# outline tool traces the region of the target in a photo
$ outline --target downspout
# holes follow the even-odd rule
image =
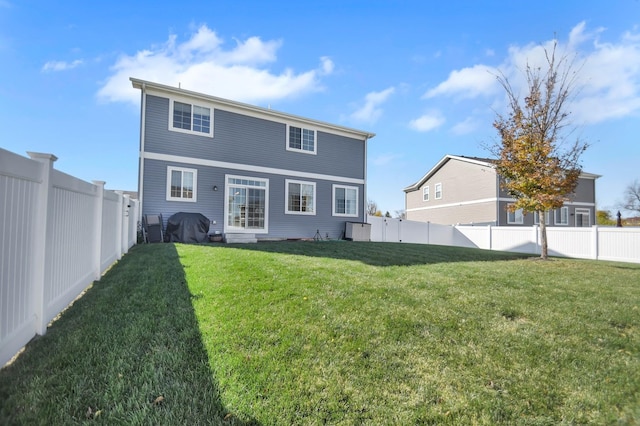
[[[364,171],[363,200],[363,213],[364,223],[368,223],[367,199],[367,172],[368,150],[368,144],[369,136],[367,135],[364,140]]]
[[[140,143],[139,164],[138,187],[139,206],[138,213],[138,221],[142,222],[143,208],[143,187],[144,165],[145,142],[146,104],[146,84],[142,82],[141,91],[141,108],[140,131]]]
[[[499,176],[495,168],[494,169],[496,177],[496,226],[500,226],[500,191]]]

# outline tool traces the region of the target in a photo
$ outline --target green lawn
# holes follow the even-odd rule
[[[640,424],[640,265],[563,259],[540,261],[513,254],[450,247],[384,243],[324,242],[277,242],[248,245],[196,245],[162,244],[137,246],[55,322],[44,337],[36,338],[14,364],[0,371],[0,424],[282,424],[510,424]]]

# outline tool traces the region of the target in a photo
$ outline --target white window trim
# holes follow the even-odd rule
[[[524,222],[524,214],[522,209],[518,209],[513,212],[507,210],[507,224],[523,224]],[[510,220],[510,215],[513,214],[514,216],[514,221]]]
[[[548,210],[544,212],[545,222],[546,226],[550,224],[550,210],[549,212]],[[534,224],[538,225],[540,223],[539,219],[539,215],[538,212],[534,212]]]
[[[168,125],[168,130],[170,131],[212,138],[214,137],[213,131],[214,125],[214,106],[203,102],[195,102],[192,99],[176,97],[170,98],[170,103]],[[174,102],[176,101],[181,103],[190,104],[192,108],[192,115],[191,113],[192,121],[191,126],[193,130],[193,107],[196,106],[210,109],[210,124],[209,133],[205,133],[201,132],[173,127]]]
[[[224,209],[223,213],[224,233],[267,234],[269,231],[269,179],[248,176],[225,174],[225,180]],[[264,182],[265,184],[264,188],[265,192],[265,202],[264,229],[253,229],[241,228],[228,225],[229,202],[228,204],[229,196],[229,178],[238,179],[243,179]]]
[[[428,202],[430,197],[429,188],[429,186],[425,186],[423,189],[423,200],[424,202]]]
[[[359,217],[359,187],[335,184],[332,184],[332,216],[343,217]],[[336,188],[348,189],[355,189],[356,193],[356,210],[355,214],[336,213]]]
[[[286,124],[286,150],[289,151],[300,153],[315,155],[317,154],[318,141],[317,138],[318,134],[317,130],[307,127],[300,125],[294,125]],[[314,135],[314,151],[305,150],[301,148],[300,149],[296,148],[291,148],[289,143],[290,135],[290,127],[295,127],[304,130],[312,131]]]
[[[443,192],[442,189],[442,183],[436,183],[434,186],[434,198],[437,200],[442,199]]]
[[[569,211],[568,207],[564,206],[557,209],[554,213],[554,224],[558,226],[569,226]],[[565,211],[566,222],[562,222],[562,220],[558,221],[558,214],[560,214],[560,219],[562,219],[562,211]]]
[[[189,202],[193,203],[197,202],[197,169],[186,168],[180,167],[171,166],[167,166],[166,194],[166,201]],[[193,198],[173,197],[171,195],[171,176],[173,171],[180,171],[181,173],[188,172],[193,173]]]
[[[590,209],[584,208],[576,208],[574,212],[575,217],[574,222],[574,226],[578,226],[577,220],[580,215],[585,215],[589,217],[589,226],[591,226],[591,213]]]
[[[299,180],[285,179],[285,214],[300,215],[316,215],[316,198],[317,200],[316,184],[315,182],[303,181]],[[312,211],[311,212],[307,211],[293,211],[289,210],[289,184],[291,183],[303,185],[311,185],[313,188],[313,198]]]

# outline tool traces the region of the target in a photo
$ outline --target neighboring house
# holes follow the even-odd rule
[[[367,140],[375,134],[177,88],[132,78],[133,87],[142,90],[139,183],[138,193],[141,201],[141,214],[162,214],[165,223],[172,214],[179,212],[201,213],[210,220],[210,233],[223,233],[229,242],[232,236],[245,240],[311,238],[319,231],[323,238],[342,238],[346,222],[365,222]]]
[[[538,213],[524,215],[521,209],[510,213],[506,207],[515,201],[509,194],[500,188],[499,178],[492,160],[480,158],[446,155],[426,174],[418,181],[404,189],[406,216],[407,220],[453,225],[458,224],[467,224],[509,226],[529,226],[539,223]],[[546,213],[546,224],[553,226],[574,226],[581,227],[594,225],[596,220],[595,203],[595,180],[601,176],[584,172],[580,175],[577,188],[563,207]]]

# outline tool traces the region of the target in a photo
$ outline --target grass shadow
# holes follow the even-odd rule
[[[245,422],[228,412],[221,401],[218,384],[200,333],[183,270],[173,243],[136,247],[96,283],[50,326],[46,335],[32,340],[14,363],[0,370],[0,424],[71,424],[97,421],[106,424],[214,424],[234,425],[259,424],[252,420]]]
[[[269,252],[356,261],[375,266],[406,266],[424,264],[481,261],[499,261],[529,258],[530,254],[484,250],[473,248],[405,243],[374,242],[332,241],[272,241],[250,244],[235,244],[227,246],[236,249]]]

